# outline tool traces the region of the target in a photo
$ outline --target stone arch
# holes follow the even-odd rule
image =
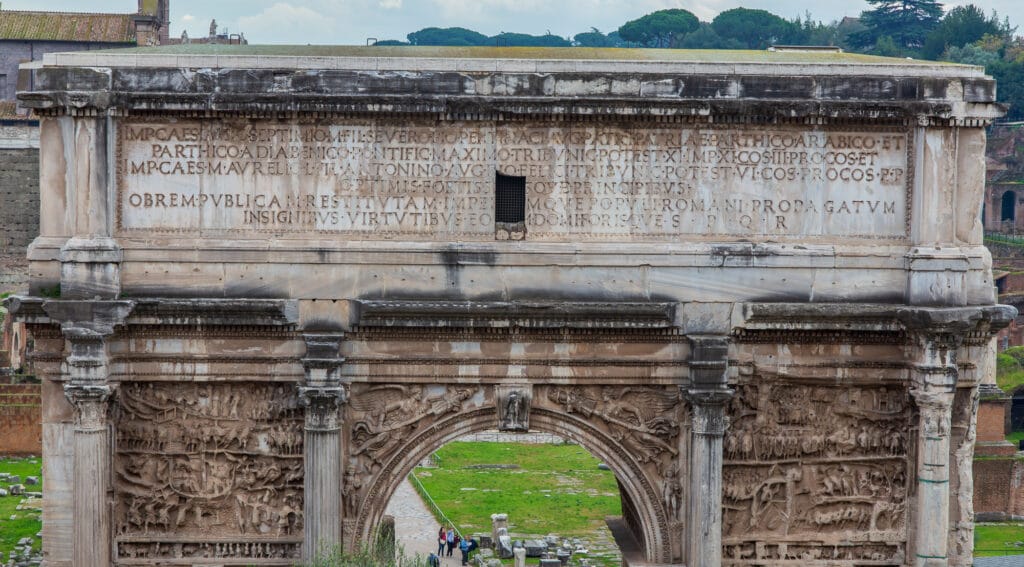
[[[663,503],[650,478],[629,454],[628,450],[600,429],[580,418],[548,409],[533,407],[530,411],[530,429],[558,435],[578,443],[611,467],[623,492],[621,497],[629,499],[637,513],[642,532],[637,535],[649,561],[670,563],[673,559],[670,523]],[[496,407],[489,406],[458,414],[436,422],[412,435],[384,464],[368,488],[354,526],[354,537],[368,542],[382,518],[387,504],[400,482],[425,458],[440,447],[464,435],[495,428],[496,422]]]
[[[1012,431],[1017,431],[1024,430],[1024,386],[1019,386],[1008,393],[1011,395],[1010,416],[1010,426]]]
[[[1012,190],[1006,190],[1001,197],[1000,220],[1014,222],[1016,221],[1016,209],[1017,199],[1016,192]]]

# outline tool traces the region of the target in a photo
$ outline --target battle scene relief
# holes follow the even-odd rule
[[[801,564],[808,561],[827,561],[831,564],[858,564],[897,565],[903,563],[907,513],[908,446],[912,413],[907,390],[885,385],[833,387],[763,380],[738,386],[728,411],[731,422],[724,441],[723,492],[723,565]]]
[[[303,416],[292,385],[284,384],[252,383],[124,383],[119,390],[113,470],[116,497],[115,530],[121,559],[204,557],[266,559],[298,557],[303,521]]]

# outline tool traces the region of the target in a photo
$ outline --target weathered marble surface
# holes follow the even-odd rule
[[[371,240],[416,237],[495,241],[495,173],[526,178],[525,233],[530,242],[667,240],[685,236],[797,237],[803,240],[821,236],[900,240],[907,236],[910,138],[906,130],[811,129],[796,127],[763,130],[688,125],[638,128],[635,124],[514,124],[462,122],[397,122],[381,120],[350,120],[333,124],[226,120],[166,123],[126,121],[117,125],[118,230],[127,236],[149,233],[249,235],[276,234],[326,236],[338,233]]]
[[[32,295],[7,301],[36,338],[35,366],[44,379],[44,449],[55,495],[45,510],[47,561],[64,567],[87,555],[90,533],[115,564],[288,564],[324,545],[371,539],[396,484],[431,451],[462,434],[497,428],[545,431],[579,441],[617,472],[631,547],[651,563],[703,567],[807,564],[969,566],[972,519],[969,470],[978,386],[992,369],[991,334],[1013,315],[997,305],[980,221],[985,125],[999,114],[992,81],[978,68],[836,54],[732,54],[726,64],[698,54],[616,51],[622,60],[600,60],[593,52],[539,51],[536,59],[513,59],[508,51],[391,51],[283,48],[281,53],[178,54],[164,51],[55,55],[33,70],[36,89],[21,98],[41,116],[41,235],[31,246]],[[524,222],[496,223],[494,183],[498,173],[525,178]],[[110,470],[112,510],[97,506],[101,487],[83,476],[86,467]],[[71,509],[95,510],[96,526],[74,520]]]

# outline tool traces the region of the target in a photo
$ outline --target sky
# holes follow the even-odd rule
[[[425,27],[465,27],[487,35],[510,32],[539,35],[549,32],[566,38],[594,28],[606,33],[616,30],[623,23],[660,9],[681,8],[689,10],[706,22],[722,11],[739,6],[764,9],[788,19],[809,13],[813,19],[827,22],[858,14],[871,6],[864,0],[171,0],[171,35],[177,37],[185,30],[191,38],[208,35],[211,18],[216,19],[221,33],[244,33],[251,44],[334,44],[365,45],[368,38],[405,40],[407,34]],[[97,12],[135,12],[137,0],[3,0],[2,10],[92,11]],[[1019,26],[1018,33],[1024,34],[1024,0],[949,0],[944,7],[973,3],[989,12],[994,9],[1001,17],[1008,16],[1012,25]]]

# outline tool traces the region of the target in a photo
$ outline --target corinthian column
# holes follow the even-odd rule
[[[61,329],[67,344],[68,355],[61,368],[65,377],[64,394],[74,408],[72,489],[73,493],[72,557],[75,567],[106,567],[112,564],[111,514],[110,495],[111,446],[108,404],[112,394],[109,378],[108,357],[108,339],[114,332],[115,327],[122,324],[134,305],[130,301],[51,301],[43,304],[43,308],[51,318],[61,322]]]
[[[340,334],[309,334],[304,337],[307,349],[303,362],[307,383],[299,388],[300,403],[306,408],[305,419],[304,534],[303,559],[311,561],[319,552],[328,550],[341,543],[342,510],[341,491],[342,467],[341,406],[347,399],[347,386],[341,383],[340,370],[344,359],[340,354],[340,344],[344,337]]]
[[[725,412],[727,403],[734,393],[727,385],[728,363],[728,338],[720,336],[690,336],[692,356],[689,362],[690,382],[686,395],[691,405],[691,423],[692,427],[690,455],[689,522],[687,541],[687,564],[692,567],[719,567],[721,563],[721,538],[722,516],[721,511],[723,440],[728,421]]]
[[[909,508],[908,532],[912,534],[910,564],[919,567],[946,567],[949,563],[948,542],[950,523],[950,456],[952,409],[958,381],[957,353],[966,335],[976,328],[986,315],[984,310],[977,308],[910,308],[900,311],[899,316],[914,341],[910,362],[911,380],[910,393],[918,409],[916,449],[916,496]]]
[[[107,500],[109,488],[110,439],[108,417],[108,401],[112,390],[107,385],[67,384],[64,389],[65,395],[75,408],[74,448],[73,465],[73,557],[75,566],[98,567],[110,565],[111,533],[111,517]]]

